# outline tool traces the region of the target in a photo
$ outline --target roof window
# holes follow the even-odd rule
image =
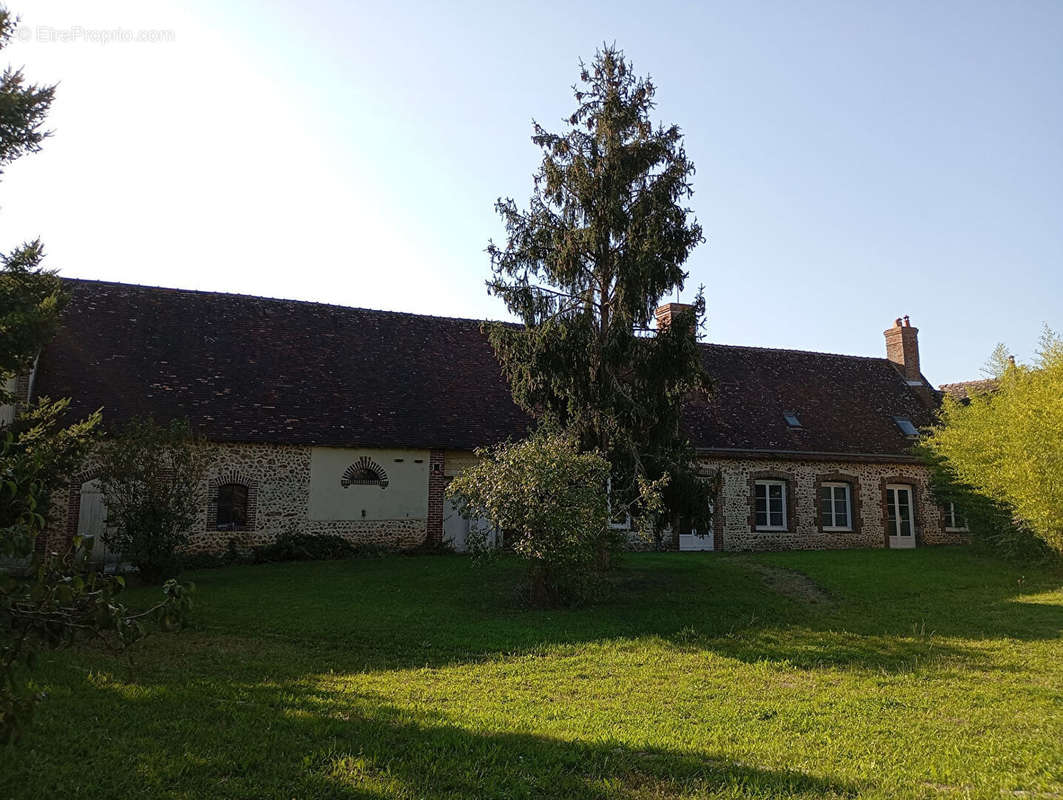
[[[893,419],[895,423],[904,435],[908,437],[915,438],[919,436],[919,432],[910,419],[906,417],[895,416]]]
[[[795,412],[791,411],[784,411],[783,414],[785,420],[789,427],[794,428],[801,428],[802,426],[800,421]]]

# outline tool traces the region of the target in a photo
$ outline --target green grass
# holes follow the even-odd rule
[[[47,655],[37,675],[49,695],[23,741],[0,754],[0,797],[365,798],[1024,797],[1063,798],[1063,575],[1058,570],[1017,568],[958,549],[760,555],[670,554],[628,556],[609,600],[582,610],[527,611],[513,600],[514,561],[476,570],[466,558],[428,557],[257,566],[199,572],[195,629],[151,638],[138,646],[135,671],[90,648]]]

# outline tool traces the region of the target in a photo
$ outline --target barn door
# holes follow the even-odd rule
[[[109,551],[103,540],[103,535],[106,529],[106,509],[98,479],[83,483],[80,492],[80,506],[78,524],[78,535],[84,540],[91,539],[91,549],[89,549],[89,559],[94,563],[105,564],[117,560],[117,556]]]
[[[456,552],[465,552],[467,548],[468,521],[460,515],[456,502],[451,498],[447,498],[444,507],[443,532],[443,541],[451,545]]]
[[[491,547],[501,543],[501,539],[489,525],[486,519],[465,519],[459,512],[457,502],[453,499],[448,497],[444,507],[443,532],[443,541],[450,544],[457,553],[467,552],[469,548],[469,534],[471,530],[475,535],[476,539]],[[486,530],[486,537],[481,536]]]

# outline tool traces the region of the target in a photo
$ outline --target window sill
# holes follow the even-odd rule
[[[946,533],[968,533],[970,532],[969,528],[958,528],[946,527],[945,530]]]
[[[856,531],[851,527],[835,527],[823,527],[819,530],[824,533],[852,533]]]
[[[790,532],[790,529],[786,527],[755,527],[753,530],[758,533],[786,533]]]

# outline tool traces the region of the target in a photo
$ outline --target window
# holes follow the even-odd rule
[[[248,490],[244,485],[231,483],[220,486],[218,490],[216,520],[216,530],[243,530],[247,524]]]
[[[341,478],[340,483],[343,488],[354,486],[378,486],[382,489],[387,488],[389,481],[387,473],[379,464],[367,457],[363,456],[355,462],[348,466]]]
[[[852,513],[851,490],[849,484],[842,482],[821,483],[820,490],[820,512],[822,531],[852,531]]]
[[[904,435],[911,438],[916,438],[919,436],[919,432],[909,418],[896,416],[893,418],[895,423]]]
[[[955,503],[950,502],[945,507],[945,523],[946,531],[955,532],[966,532],[968,528],[966,519],[961,510],[957,508]]]
[[[802,427],[801,423],[795,412],[791,411],[784,411],[783,415],[786,422],[791,428],[798,428]]]
[[[787,530],[786,508],[786,482],[782,480],[758,480],[755,484],[755,526],[756,530],[773,531],[782,531]]]

